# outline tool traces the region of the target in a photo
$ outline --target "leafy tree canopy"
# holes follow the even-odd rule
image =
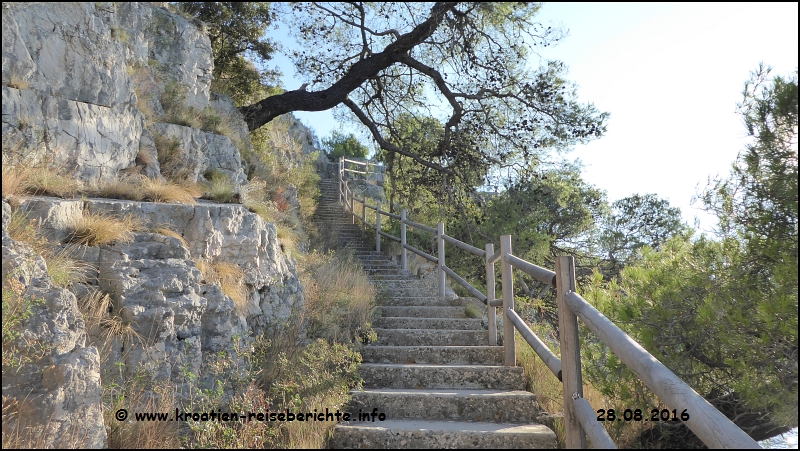
[[[718,239],[691,239],[691,234],[678,234],[659,244],[659,251],[644,245],[641,259],[623,269],[619,280],[604,283],[598,272],[584,296],[757,441],[785,432],[798,425],[798,375],[797,132],[798,128],[797,71],[791,77],[768,77],[769,69],[761,66],[745,85],[744,100],[738,107],[753,142],[740,153],[728,178],[714,180],[700,197],[708,209],[718,215],[720,226]],[[653,398],[634,381],[634,375],[600,344],[588,338],[587,378],[606,393],[637,405],[646,405]],[[640,437],[645,446],[657,442],[659,447],[699,447],[702,443],[683,425],[658,423]]]
[[[600,235],[601,245],[609,260],[627,262],[633,258],[636,252],[644,246],[649,246],[656,249],[670,237],[683,231],[685,227],[681,219],[681,212],[679,208],[670,207],[668,200],[658,198],[656,194],[634,195],[615,201],[611,206],[611,212],[602,220]]]
[[[330,138],[322,138],[323,151],[324,149],[329,158],[349,157],[362,158],[366,158],[369,152],[369,148],[364,145],[352,134],[346,135],[337,131],[332,131]]]
[[[434,4],[414,3],[300,3],[280,6],[301,46],[293,55],[298,72],[309,82],[306,88],[275,95],[241,108],[252,131],[281,114],[292,111],[322,111],[340,105],[369,130],[378,145],[387,152],[404,156],[447,177],[446,184],[455,186],[465,167],[523,164],[544,148],[562,148],[599,137],[605,129],[606,114],[577,101],[576,87],[565,79],[566,71],[562,63],[552,61],[532,70],[528,64],[538,48],[554,44],[563,37],[563,31],[537,23],[533,18],[541,5],[532,3],[468,3],[443,2]],[[442,124],[442,132],[425,154],[404,145],[402,132],[394,126],[402,122],[401,115],[408,115],[421,122],[433,117]]]

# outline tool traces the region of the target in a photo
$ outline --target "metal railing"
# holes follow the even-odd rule
[[[516,347],[514,336],[515,328],[563,385],[566,448],[586,448],[587,435],[595,448],[616,448],[615,444],[597,419],[596,412],[583,396],[578,318],[633,371],[646,386],[657,395],[662,402],[672,409],[672,418],[678,418],[710,448],[761,448],[756,442],[606,317],[576,293],[574,257],[556,257],[554,272],[513,255],[510,235],[500,236],[500,250],[495,253],[493,244],[487,243],[483,250],[446,235],[441,222],[434,228],[408,220],[405,209],[398,215],[383,211],[379,202],[375,206],[367,204],[366,198],[357,198],[345,179],[345,172],[363,173],[345,168],[345,162],[364,166],[369,164],[340,158],[339,173],[339,198],[353,218],[362,220],[362,231],[368,225],[376,230],[376,250],[380,252],[381,236],[401,243],[401,268],[407,269],[407,249],[438,265],[439,296],[444,298],[447,275],[487,305],[489,325],[489,345],[497,345],[496,318],[495,307],[501,307],[504,315],[504,362],[506,366],[516,366]],[[561,358],[557,357],[537,335],[524,322],[514,309],[513,272],[516,268],[556,290]],[[480,292],[445,264],[445,242],[485,259],[487,294]],[[409,245],[406,240],[407,225],[437,235],[437,256],[430,255]],[[381,231],[381,219],[384,215],[400,221],[401,229],[400,238]],[[501,262],[502,299],[495,299],[495,264]],[[376,224],[367,224],[366,208],[376,210]],[[362,203],[362,215],[357,215],[354,209],[355,202]]]

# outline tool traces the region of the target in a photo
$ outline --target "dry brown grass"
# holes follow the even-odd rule
[[[2,196],[4,197],[21,194],[26,186],[31,174],[31,169],[24,167],[8,165],[4,164],[2,168]]]
[[[313,252],[307,255],[303,263],[301,279],[305,290],[307,315],[310,319],[308,329],[308,337],[319,337],[342,343],[351,343],[361,341],[365,335],[372,335],[371,323],[374,314],[376,291],[363,272],[360,264],[351,252],[340,251],[335,253],[323,254]]]
[[[57,197],[66,198],[72,197],[80,191],[80,184],[69,175],[66,175],[48,166],[43,166],[30,169],[24,177],[22,185],[22,192],[35,195],[53,196]]]
[[[140,185],[138,185],[132,181],[133,177],[129,177],[127,178],[118,178],[112,181],[102,184],[96,193],[99,197],[140,201],[143,199],[143,191]]]
[[[67,288],[74,283],[84,283],[87,279],[87,274],[92,266],[73,257],[73,253],[77,246],[73,245],[69,245],[59,250],[49,250],[41,255],[45,260],[48,274],[51,278],[56,286]]]
[[[123,199],[138,201],[145,201],[167,203],[196,204],[196,198],[202,194],[196,184],[168,182],[150,179],[143,176],[131,176],[117,179],[102,186],[97,193],[100,197]]]
[[[220,286],[224,294],[232,298],[234,302],[237,312],[245,314],[247,307],[248,296],[244,281],[245,277],[244,271],[236,264],[226,262],[218,261],[211,263],[205,260],[201,259],[196,261],[196,265],[206,283],[216,284]]]
[[[28,220],[27,213],[18,208],[13,211],[8,224],[8,232],[10,237],[16,241],[24,242],[32,246],[36,250],[41,250],[41,246],[44,244],[44,240],[35,224]]]
[[[204,176],[210,181],[204,184],[206,192],[205,196],[216,202],[227,203],[234,201],[236,197],[237,192],[230,178],[225,174],[217,170],[210,169]]]
[[[113,416],[118,409],[127,409],[129,413],[138,412],[170,412],[170,418],[174,415],[176,401],[173,387],[169,384],[158,384],[149,389],[142,382],[132,381],[123,388],[119,387],[110,390],[103,396],[110,401],[104,410],[105,425],[109,425],[108,442],[108,447],[112,449],[137,449],[158,448],[174,449],[181,448],[182,423],[177,421],[119,421]]]
[[[4,84],[6,84],[10,87],[21,90],[30,88],[30,83],[28,79],[22,75],[22,71],[16,67],[12,67],[9,74],[9,78],[6,80],[4,80]]]
[[[84,211],[82,216],[74,219],[69,227],[72,231],[69,240],[71,242],[91,246],[95,246],[112,243],[127,243],[133,241],[133,232],[145,230],[144,225],[141,220],[130,215],[120,218],[100,213],[96,213]]]
[[[142,189],[144,193],[144,200],[155,202],[166,202],[188,204],[196,204],[196,197],[200,197],[200,189],[194,184],[181,184],[173,182],[166,182],[145,178],[142,183]]]

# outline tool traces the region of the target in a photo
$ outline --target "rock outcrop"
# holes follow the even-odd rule
[[[73,199],[26,197],[3,202],[2,270],[4,290],[3,382],[4,444],[6,427],[29,435],[20,439],[25,443],[53,447],[106,447],[106,425],[103,421],[103,387],[112,372],[122,382],[131,377],[177,386],[178,402],[198,388],[216,388],[220,378],[236,379],[236,374],[216,374],[206,364],[222,353],[237,359],[237,350],[304,303],[294,260],[285,253],[273,225],[240,205],[202,202],[196,205],[164,204],[89,198]],[[189,181],[202,181],[210,169],[227,174],[236,187],[247,183],[240,152],[252,149],[247,128],[229,97],[210,92],[213,64],[210,41],[200,25],[150,3],[92,2],[84,3],[3,3],[2,116],[3,165],[45,165],[66,171],[85,188],[94,188],[133,172],[155,179],[177,174]],[[6,234],[13,209],[25,212],[47,239],[86,265],[88,280],[65,289],[55,285],[41,256]],[[69,244],[74,218],[91,213],[135,217],[146,225],[129,242],[92,246]],[[103,313],[128,332],[108,339],[108,328],[88,326],[77,298],[97,290],[110,296],[111,303]],[[204,276],[198,265],[225,263],[240,269],[244,296],[235,300]],[[23,312],[15,326],[20,335],[6,335],[6,289],[16,293]],[[160,227],[170,228],[182,238],[155,232]],[[230,396],[234,388],[224,384],[225,396]],[[17,352],[7,361],[6,350]],[[167,162],[163,146],[170,146]]]
[[[105,446],[106,434],[102,412],[100,366],[100,358],[97,348],[85,346],[87,338],[83,317],[78,309],[76,296],[68,290],[55,287],[42,257],[33,253],[29,246],[12,240],[7,233],[8,218],[12,215],[8,203],[3,202],[2,247],[2,277],[4,282],[3,331],[3,378],[2,382],[4,445],[7,431],[20,435],[20,440],[34,445],[61,448],[97,448]],[[18,320],[21,333],[12,337],[12,329]],[[11,291],[17,296],[18,302],[8,300]]]
[[[169,118],[170,108],[193,114],[226,119],[237,113],[229,98],[210,93],[213,63],[209,38],[196,25],[177,15],[145,3],[86,2],[82,3],[6,3],[3,8],[2,95],[2,131],[5,163],[23,159],[30,163],[45,162],[71,171],[76,179],[89,187],[110,181],[122,170],[137,166],[137,158],[152,165],[153,136],[159,132],[179,139],[190,177],[195,181],[209,168],[221,169],[239,183],[246,181],[234,142],[217,134],[181,129],[180,125],[158,123]],[[250,146],[243,121],[229,132],[238,146]]]

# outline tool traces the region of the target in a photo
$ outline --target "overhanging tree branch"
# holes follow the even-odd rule
[[[255,130],[276,117],[292,111],[322,111],[330,109],[344,102],[348,95],[363,84],[367,80],[373,77],[396,62],[399,56],[405,54],[431,36],[438,27],[447,12],[455,7],[457,2],[437,3],[431,8],[428,19],[416,27],[410,32],[402,35],[386,47],[384,51],[367,57],[353,64],[343,77],[326,90],[313,92],[296,90],[263,99],[255,104],[240,108],[250,131]]]

